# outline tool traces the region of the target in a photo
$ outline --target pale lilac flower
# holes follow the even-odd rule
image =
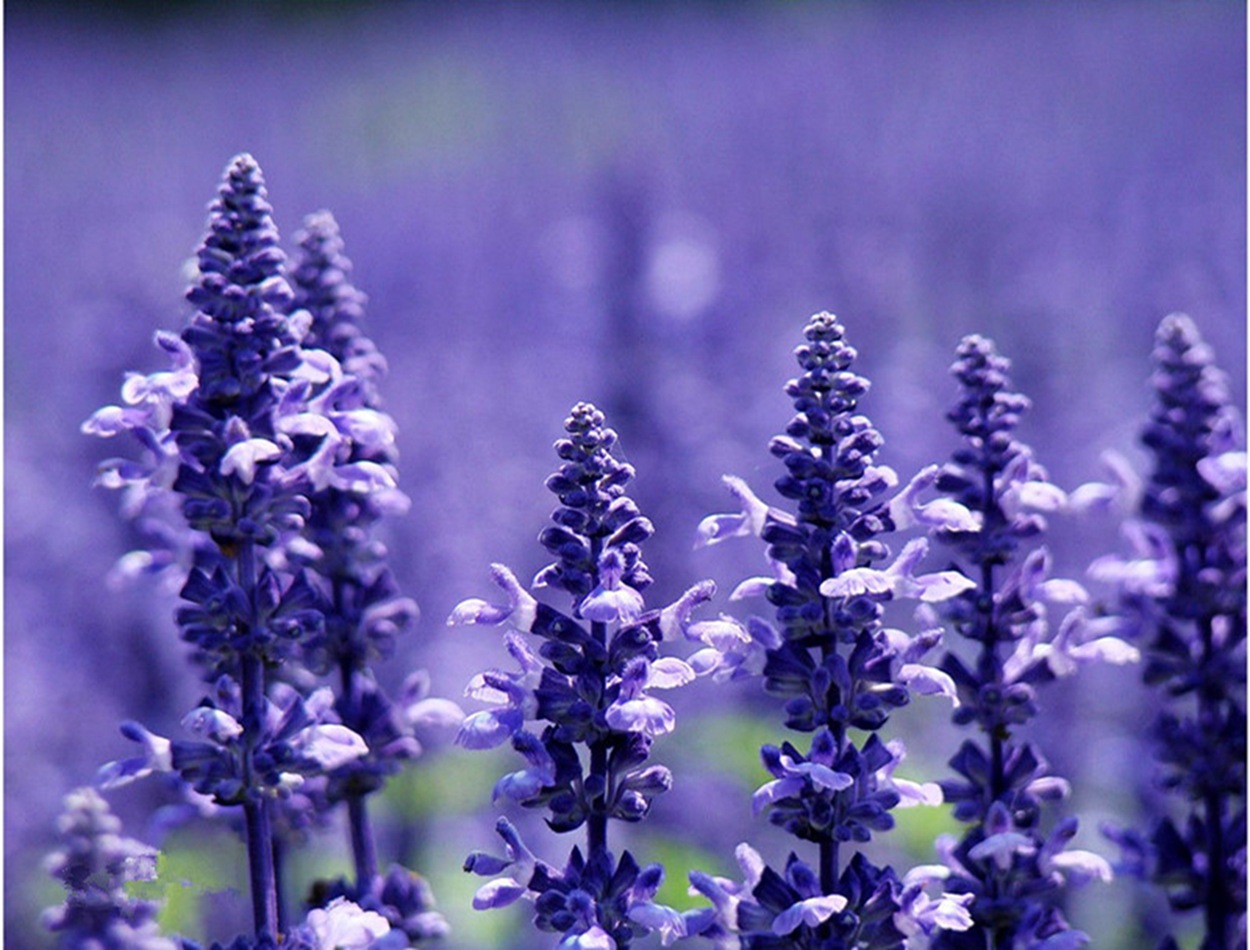
[[[742,479],[731,475],[724,475],[722,481],[741,506],[739,513],[712,515],[705,517],[696,528],[696,547],[709,546],[734,537],[751,536],[758,537],[770,512],[776,517],[783,515],[759,499]]]
[[[481,599],[471,598],[461,602],[454,609],[448,620],[448,625],[484,625],[495,626],[508,622],[512,628],[523,632],[531,629],[536,615],[537,605],[535,598],[524,589],[511,571],[503,564],[491,564],[492,579],[508,596],[508,606],[493,605]]]
[[[778,915],[774,920],[772,927],[773,932],[779,936],[786,936],[802,925],[814,929],[847,906],[847,899],[841,895],[820,895],[802,899]]]
[[[898,808],[907,808],[919,805],[934,806],[942,804],[943,794],[939,784],[931,782],[919,783],[894,776],[895,769],[906,758],[906,747],[902,739],[893,739],[885,744],[891,755],[890,761],[875,773],[878,787],[893,789],[899,796]]]
[[[1151,522],[1136,519],[1123,523],[1121,530],[1132,551],[1130,556],[1111,554],[1099,556],[1090,563],[1087,572],[1091,579],[1121,589],[1128,596],[1159,598],[1170,596],[1174,589],[1179,572],[1179,566],[1175,550],[1165,527]]]
[[[767,807],[783,799],[802,795],[809,785],[818,792],[834,792],[849,788],[854,784],[854,776],[833,769],[837,747],[828,730],[822,730],[813,739],[809,758],[798,762],[792,754],[781,752],[773,759],[765,758],[765,766],[776,778],[759,787],[752,796],[752,812],[757,815]]]
[[[622,581],[625,564],[618,549],[608,548],[599,558],[599,583],[580,604],[578,610],[582,617],[593,622],[630,624],[637,620],[644,609],[643,597],[639,592]]]
[[[827,597],[849,597],[871,595],[916,599],[928,603],[938,602],[950,599],[977,585],[959,571],[944,571],[920,575],[914,573],[928,551],[928,539],[916,538],[907,543],[894,561],[883,570],[864,567],[852,567],[824,581],[820,587],[821,594]]]
[[[363,910],[355,903],[344,898],[336,898],[323,908],[315,908],[309,911],[305,921],[306,927],[315,942],[316,950],[369,950],[373,943],[389,933],[391,928],[387,919],[377,912]]]
[[[662,735],[672,731],[675,726],[676,716],[670,705],[644,693],[648,686],[677,686],[694,679],[693,671],[681,661],[669,665],[657,675],[653,675],[650,664],[641,656],[630,661],[621,679],[618,699],[606,709],[605,718],[611,728],[627,732],[640,732],[650,736]],[[677,664],[684,666],[688,676]]]
[[[937,528],[962,532],[974,532],[981,529],[981,516],[957,501],[945,496],[939,496],[926,503],[920,503],[919,495],[934,485],[940,472],[940,465],[929,465],[922,469],[890,504],[889,512],[897,530],[902,531],[917,525],[932,529]]]
[[[219,465],[219,473],[224,476],[236,475],[246,485],[250,485],[255,479],[257,466],[262,463],[276,460],[283,455],[283,449],[270,440],[262,438],[247,438],[232,445],[223,456]]]
[[[121,725],[122,734],[131,740],[140,742],[145,752],[139,756],[110,762],[100,768],[96,781],[98,787],[105,790],[121,786],[156,772],[169,772],[173,771],[171,740],[154,734],[136,722],[128,722]]]
[[[1143,487],[1142,479],[1122,453],[1107,449],[1100,456],[1100,462],[1109,475],[1109,481],[1085,483],[1072,490],[1068,498],[1069,509],[1076,513],[1091,512],[1113,514],[1126,514],[1135,510],[1140,503]]]

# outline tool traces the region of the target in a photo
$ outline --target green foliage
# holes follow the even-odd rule
[[[759,748],[765,744],[776,744],[780,741],[776,724],[741,711],[704,716],[684,727],[701,737],[700,742],[683,748],[687,769],[693,764],[725,773],[739,780],[745,785],[753,788],[770,778],[760,761]]]
[[[694,868],[710,874],[729,876],[737,872],[725,864],[721,856],[665,836],[647,837],[646,844],[637,851],[645,857],[645,863],[661,862],[665,869],[665,877],[656,899],[659,904],[670,906],[680,911],[707,906],[707,900],[700,896],[689,894],[688,872]]]
[[[382,801],[402,821],[415,821],[436,816],[443,818],[474,813],[489,804],[489,793],[500,775],[517,767],[518,757],[508,748],[466,754],[458,750],[439,754],[435,763],[433,755],[423,761],[420,769],[406,769],[391,779],[381,794]]]
[[[232,834],[220,833],[214,834],[175,832],[167,839],[165,848],[158,854],[156,879],[148,882],[135,882],[128,886],[128,891],[138,897],[161,902],[162,906],[158,918],[161,931],[194,937],[203,931],[200,903],[204,895],[228,890],[241,891],[246,887],[239,882],[246,881],[246,858],[242,843]]]

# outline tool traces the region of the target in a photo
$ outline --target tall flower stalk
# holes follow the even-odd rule
[[[299,250],[292,272],[294,306],[312,318],[302,346],[328,356],[326,376],[309,390],[309,414],[298,424],[288,423],[285,430],[315,444],[310,511],[301,537],[288,547],[288,557],[311,568],[320,594],[324,625],[302,643],[301,666],[335,679],[335,711],[341,722],[364,739],[369,751],[329,773],[323,792],[326,805],[345,804],[355,881],[323,886],[323,898],[348,897],[358,905],[379,913],[416,943],[445,933],[447,928],[422,880],[397,864],[382,875],[368,801],[407,762],[422,752],[413,725],[438,720],[442,725],[457,724],[464,715],[454,703],[423,696],[429,679],[420,673],[409,677],[397,702],[377,683],[372,664],[393,654],[396,637],[418,617],[417,603],[401,594],[387,560],[387,550],[374,531],[386,516],[406,512],[410,501],[395,485],[397,458],[395,422],[383,410],[379,388],[387,369],[386,361],[362,328],[366,298],[350,281],[351,268],[334,216],[324,211],[308,216],[296,238]]]
[[[765,505],[737,478],[725,480],[742,505],[741,513],[707,517],[699,528],[704,544],[752,533],[765,541],[773,575],[743,581],[733,597],[763,594],[775,610],[773,623],[755,617],[718,660],[719,676],[762,675],[765,691],[785,700],[785,727],[812,737],[806,752],[790,741],[761,748],[762,762],[773,778],[754,794],[753,810],[812,847],[807,860],[793,852],[780,871],[766,865],[748,845],[737,853],[746,879],[735,883],[693,872],[692,881],[716,906],[718,918],[703,934],[729,947],[735,930],[745,948],[899,948],[909,936],[968,924],[960,902],[945,896],[933,900],[888,867],[875,866],[862,850],[872,837],[893,827],[896,806],[941,802],[938,788],[892,777],[905,752],[900,742],[885,742],[877,735],[893,710],[908,703],[913,692],[954,696],[954,687],[944,673],[918,662],[940,642],[941,630],[930,629],[915,636],[884,626],[885,605],[894,599],[947,600],[972,584],[958,573],[916,574],[928,542],[916,538],[893,557],[884,540],[894,529],[887,494],[898,484],[895,472],[875,460],[884,439],[857,408],[870,383],[851,369],[857,355],[836,316],[824,312],[811,318],[795,354],[802,373],[785,386],[797,413],[769,448],[787,469],[774,485],[792,510]],[[960,508],[947,517],[969,516]]]
[[[1189,317],[1174,313],[1159,323],[1153,355],[1155,404],[1140,436],[1153,462],[1139,498],[1127,499],[1137,510],[1125,527],[1136,548],[1133,557],[1105,556],[1091,564],[1092,577],[1113,582],[1119,591],[1119,620],[1140,637],[1146,654],[1144,678],[1164,699],[1151,733],[1171,813],[1160,818],[1146,835],[1115,833],[1136,855],[1134,862],[1165,890],[1173,911],[1202,913],[1204,950],[1228,950],[1245,942],[1246,734],[1246,460],[1242,424],[1212,352]]]
[[[1125,663],[1137,659],[1137,650],[1086,621],[1084,588],[1072,581],[1050,577],[1050,555],[1040,540],[1047,527],[1045,515],[1065,508],[1067,495],[1051,483],[1015,430],[1030,401],[1011,387],[1008,362],[986,338],[971,336],[962,340],[952,372],[960,384],[960,397],[948,416],[962,439],[950,462],[924,470],[894,508],[897,522],[924,521],[928,513],[955,504],[973,515],[969,521],[931,525],[932,533],[954,557],[968,588],[940,608],[951,628],[972,647],[968,660],[952,647],[941,664],[956,685],[961,703],[953,715],[956,724],[975,730],[949,762],[957,776],[940,783],[956,817],[970,826],[959,841],[946,835],[939,843],[947,889],[970,896],[973,928],[938,935],[936,946],[982,950],[1080,945],[1088,938],[1070,928],[1060,908],[1064,886],[1110,876],[1109,864],[1093,853],[1065,848],[1078,829],[1075,817],[1051,825],[1050,808],[1068,794],[1068,782],[1053,773],[1036,743],[1020,735],[1038,715],[1037,687],[1074,671],[1080,662],[1099,660]],[[932,486],[939,496],[925,505],[919,498]],[[1054,607],[1063,614],[1057,623],[1049,614]]]
[[[277,674],[324,625],[319,594],[309,574],[284,555],[311,515],[310,497],[322,484],[350,485],[363,492],[394,486],[389,477],[351,461],[353,435],[342,430],[311,397],[340,370],[332,357],[317,358],[299,346],[311,319],[306,312],[291,313],[292,296],[260,168],[249,155],[232,160],[209,212],[209,230],[197,254],[198,274],[186,297],[197,309],[180,338],[161,333],[157,341],[174,358],[171,372],[129,377],[122,393],[127,405],[104,407],[83,428],[104,437],[130,431],[146,450],[142,462],[109,462],[102,480],[142,497],[177,499],[194,563],[182,588],[177,623],[212,683],[210,692],[182,722],[194,740],[169,740],[130,722],[122,732],[143,746],[143,754],[105,766],[100,783],[107,788],[156,771],[171,771],[219,807],[237,807],[243,812],[256,945],[278,939],[282,921],[274,860],[273,809],[307,778],[321,777],[368,753],[365,740],[339,721],[328,690],[302,695]]]
[[[518,670],[488,669],[471,682],[466,693],[494,706],[466,717],[457,741],[467,748],[492,748],[509,741],[526,765],[498,781],[493,797],[544,811],[547,825],[558,834],[585,829],[584,848],[574,845],[562,869],[538,860],[506,817],[496,827],[506,846],[506,858],[475,851],[465,862],[466,871],[496,878],[478,890],[473,905],[479,909],[503,907],[525,897],[534,902],[536,928],[563,936],[558,946],[583,950],[625,949],[640,935],[657,931],[666,943],[689,932],[688,918],[653,901],[664,876],[661,864],[640,866],[627,849],[617,857],[609,843],[612,822],[637,822],[647,815],[655,798],[669,789],[673,778],[665,766],[647,764],[654,738],[674,730],[674,710],[648,690],[680,686],[696,678],[686,661],[660,655],[660,640],[680,634],[694,606],[712,595],[710,582],[690,590],[678,605],[661,611],[645,609],[642,591],[652,582],[639,547],[654,531],[625,491],[635,472],[610,453],[618,437],[593,404],[578,403],[565,423],[566,436],[554,445],[562,463],[546,485],[561,501],[539,541],[556,559],[536,575],[533,588],[561,591],[572,600],[567,613],[536,599],[504,565],[493,565],[493,577],[508,599],[502,606],[474,598],[457,605],[448,623],[506,627],[504,640]]]

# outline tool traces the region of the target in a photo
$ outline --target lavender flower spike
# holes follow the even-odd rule
[[[301,363],[297,330],[286,315],[293,295],[281,271],[284,263],[259,167],[249,155],[233,159],[210,210],[208,232],[197,255],[198,275],[186,296],[198,308],[182,335],[183,347],[167,345],[175,357],[175,387],[131,384],[127,388],[159,393],[155,410],[126,422],[154,462],[122,480],[158,496],[172,492],[193,535],[189,542],[197,562],[181,592],[190,605],[178,611],[180,627],[212,670],[230,675],[242,684],[243,770],[248,778],[266,718],[265,667],[292,638],[319,622],[319,615],[307,608],[300,579],[281,579],[257,554],[302,525],[308,502],[284,476],[294,461],[285,445],[279,445],[275,420],[283,397]],[[252,786],[245,805],[257,933],[277,933],[277,898],[273,875],[269,804],[258,786]],[[195,386],[190,387],[188,355],[194,360]],[[173,479],[155,477],[162,470],[177,471]],[[233,799],[239,792],[223,787],[223,794]]]
[[[124,887],[129,882],[154,880],[156,872],[156,852],[137,841],[120,836],[121,823],[111,812],[105,800],[92,788],[81,788],[64,797],[65,811],[57,823],[65,846],[49,857],[48,871],[67,888],[66,901],[44,913],[43,924],[57,935],[59,948],[97,947],[101,950],[178,950],[179,942],[161,936],[156,923],[157,904],[131,897]]]
[[[107,483],[138,493],[163,515],[178,512],[172,536],[182,549],[174,559],[188,564],[176,621],[216,689],[184,723],[196,740],[164,740],[134,725],[123,731],[145,746],[145,756],[104,768],[105,782],[125,781],[147,771],[171,768],[189,786],[221,807],[241,807],[245,820],[255,937],[260,942],[279,940],[283,924],[275,860],[274,809],[308,778],[318,782],[342,768],[350,769],[378,743],[359,718],[350,724],[318,693],[300,697],[280,681],[299,679],[292,667],[327,637],[322,595],[314,575],[304,569],[311,542],[298,534],[318,527],[311,498],[326,484],[348,484],[356,502],[389,489],[388,478],[366,478],[359,466],[385,468],[386,428],[375,411],[352,400],[359,387],[330,354],[300,347],[315,318],[308,311],[290,312],[294,301],[260,169],[248,154],[232,159],[209,213],[208,231],[197,254],[197,272],[186,298],[197,308],[179,338],[158,337],[175,362],[170,374],[128,378],[122,396],[136,411],[97,413],[84,428],[107,436],[126,429],[136,437],[144,454],[142,461],[112,463]],[[368,607],[380,610],[378,630],[393,629],[396,614],[384,584],[372,584]]]
[[[1221,950],[1244,945],[1246,899],[1246,516],[1244,439],[1241,421],[1213,355],[1191,318],[1175,313],[1159,323],[1153,352],[1155,403],[1140,438],[1153,457],[1135,518],[1124,526],[1137,551],[1130,558],[1099,557],[1091,567],[1091,574],[1116,583],[1119,626],[1138,631],[1146,657],[1144,679],[1166,698],[1152,731],[1162,786],[1178,804],[1177,817],[1159,817],[1147,836],[1121,830],[1113,835],[1143,858],[1144,872],[1163,888],[1174,912],[1202,911],[1205,950]]]
[[[890,811],[898,805],[940,802],[937,787],[891,778],[902,753],[902,745],[888,746],[876,735],[894,709],[909,702],[912,692],[955,695],[948,676],[919,662],[941,639],[930,631],[913,638],[882,625],[884,604],[901,598],[937,603],[960,595],[972,582],[955,572],[917,573],[928,543],[918,538],[892,560],[883,538],[893,530],[893,508],[933,519],[942,508],[962,526],[977,527],[976,519],[959,505],[920,505],[915,498],[929,483],[913,483],[896,503],[886,497],[898,484],[894,472],[875,460],[883,439],[857,406],[869,383],[850,369],[857,355],[836,317],[824,312],[811,318],[795,355],[803,372],[785,386],[797,414],[769,448],[787,470],[774,487],[790,504],[790,511],[761,502],[738,478],[725,481],[742,506],[743,515],[706,518],[699,532],[706,543],[750,533],[764,540],[772,574],[740,583],[734,598],[763,594],[774,608],[774,624],[755,618],[738,627],[747,642],[722,636],[725,662],[713,665],[700,655],[699,666],[759,671],[766,691],[784,700],[785,726],[812,736],[806,752],[791,742],[761,748],[761,760],[773,779],[754,792],[752,809],[814,848],[810,863],[794,852],[781,870],[764,865],[746,845],[739,849],[748,880],[736,885],[693,872],[691,884],[713,902],[699,933],[724,947],[735,932],[742,947],[901,947],[906,934],[934,930],[936,920],[962,927],[958,914],[937,914],[915,895],[907,895],[894,869],[876,867],[859,850],[844,864],[844,848],[862,845],[894,825]]]
[[[506,846],[506,859],[476,851],[466,860],[465,870],[494,878],[478,890],[473,906],[482,909],[506,906],[523,898],[533,901],[536,928],[563,935],[558,946],[583,950],[624,950],[643,933],[657,933],[665,945],[689,933],[688,917],[653,901],[663,873],[659,865],[641,867],[627,850],[618,857],[607,846],[610,821],[636,822],[645,817],[654,798],[669,789],[673,777],[664,766],[646,765],[654,738],[674,729],[674,710],[649,691],[683,685],[695,678],[694,668],[674,657],[660,657],[659,646],[666,634],[687,633],[694,607],[712,596],[710,583],[701,584],[665,610],[646,610],[642,592],[652,583],[639,547],[654,531],[624,491],[634,472],[610,453],[617,436],[593,404],[576,404],[555,447],[564,464],[546,482],[561,502],[539,540],[557,559],[538,573],[531,587],[563,590],[572,601],[566,613],[530,595],[508,568],[494,564],[491,574],[508,599],[504,606],[473,598],[454,608],[449,623],[508,627],[504,639],[520,671],[490,670],[474,678],[466,692],[496,704],[465,719],[457,742],[469,748],[491,747],[509,739],[526,766],[502,778],[494,797],[545,810],[546,823],[557,834],[586,828],[585,851],[575,845],[562,869],[537,860],[506,818],[496,827]],[[525,638],[536,637],[541,645],[533,652]]]
[[[320,893],[369,914],[381,913],[394,929],[392,938],[418,943],[444,934],[447,923],[432,909],[428,889],[397,886],[411,873],[397,867],[382,875],[368,804],[369,798],[422,749],[414,733],[412,717],[437,704],[439,717],[458,723],[464,714],[452,703],[412,695],[396,703],[376,680],[371,664],[392,654],[396,636],[419,615],[415,601],[401,595],[375,529],[386,516],[406,511],[410,501],[397,487],[396,425],[382,407],[380,387],[388,367],[362,327],[366,298],[349,281],[351,268],[334,216],[324,211],[308,216],[296,237],[300,249],[292,273],[295,305],[308,315],[304,371],[290,392],[301,397],[300,411],[283,415],[281,430],[295,441],[315,445],[302,469],[315,489],[308,494],[310,509],[301,537],[287,549],[291,560],[308,566],[325,624],[302,642],[302,666],[334,678],[334,711],[344,725],[364,739],[365,752],[328,771],[323,794],[327,805],[345,804],[355,878],[322,883]]]
[[[942,669],[959,694],[953,721],[978,728],[978,736],[966,740],[949,763],[960,777],[941,782],[946,801],[954,804],[954,816],[970,825],[962,840],[946,849],[942,886],[951,898],[931,911],[966,917],[972,925],[962,930],[947,929],[932,936],[933,947],[966,950],[985,947],[1079,945],[1088,939],[1070,928],[1058,905],[1063,885],[1102,876],[1107,862],[1089,853],[1061,851],[1075,829],[1074,818],[1061,838],[1044,838],[1040,823],[1044,802],[1066,794],[1067,783],[1050,773],[1042,754],[1032,743],[1017,741],[1012,733],[1038,713],[1035,688],[1094,659],[1131,663],[1138,655],[1130,645],[1085,622],[1086,591],[1075,582],[1049,577],[1049,553],[1035,543],[1046,529],[1045,515],[1066,506],[1066,493],[1051,484],[1015,431],[1030,401],[1011,389],[1008,363],[985,338],[970,336],[961,341],[952,371],[961,385],[959,400],[947,416],[963,438],[950,463],[925,472],[923,482],[940,496],[926,507],[972,515],[935,519],[913,518],[956,556],[963,589],[937,607],[956,633],[975,645],[975,660],[964,660],[953,647],[942,660]],[[1096,873],[1064,875],[1061,867],[1097,868]],[[1048,616],[1054,606],[1065,612],[1057,625]]]

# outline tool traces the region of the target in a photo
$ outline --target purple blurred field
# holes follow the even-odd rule
[[[1099,477],[1098,454],[1109,447],[1139,458],[1133,439],[1146,410],[1153,327],[1169,311],[1189,312],[1220,356],[1238,399],[1246,397],[1246,23],[1243,3],[1091,2],[1040,4],[297,4],[179,7],[151,19],[89,8],[11,2],[6,6],[5,333],[5,933],[15,946],[40,946],[30,927],[51,893],[40,866],[61,796],[124,750],[120,719],[174,725],[197,691],[171,623],[172,594],[106,584],[114,560],[136,543],[108,492],[90,487],[96,463],[125,450],[79,434],[94,408],[115,400],[125,370],[159,368],[152,333],[184,324],[186,269],[222,167],[241,150],[258,158],[284,239],[315,209],[333,210],[369,304],[367,328],[390,363],[385,402],[400,426],[401,485],[415,503],[388,538],[397,575],[424,613],[386,677],[428,666],[439,694],[455,696],[496,642],[442,625],[454,603],[488,590],[487,564],[499,560],[531,573],[544,562],[535,538],[550,510],[551,445],[571,404],[587,398],[604,408],[638,474],[635,498],[659,529],[648,550],[658,605],[706,575],[726,589],[761,563],[751,544],[692,552],[694,525],[727,504],[719,476],[732,471],[763,487],[777,474],[765,445],[787,420],[791,353],[809,313],[829,309],[841,317],[874,389],[862,404],[887,440],[881,459],[905,475],[949,453],[953,439],[941,420],[954,391],[946,371],[962,334],[992,335],[1035,405],[1021,432],[1062,487]],[[1114,672],[1119,707],[1102,711],[1089,682],[1065,693],[1064,722],[1088,730],[1083,750],[1056,751],[1060,770],[1107,784],[1106,756],[1133,761],[1133,673]],[[1055,523],[1056,573],[1070,577],[1119,542],[1111,526]],[[453,867],[489,834],[489,788],[478,792],[484,816],[444,828],[439,859]],[[130,819],[147,800],[129,790],[117,808]],[[445,906],[453,925],[472,911]]]

